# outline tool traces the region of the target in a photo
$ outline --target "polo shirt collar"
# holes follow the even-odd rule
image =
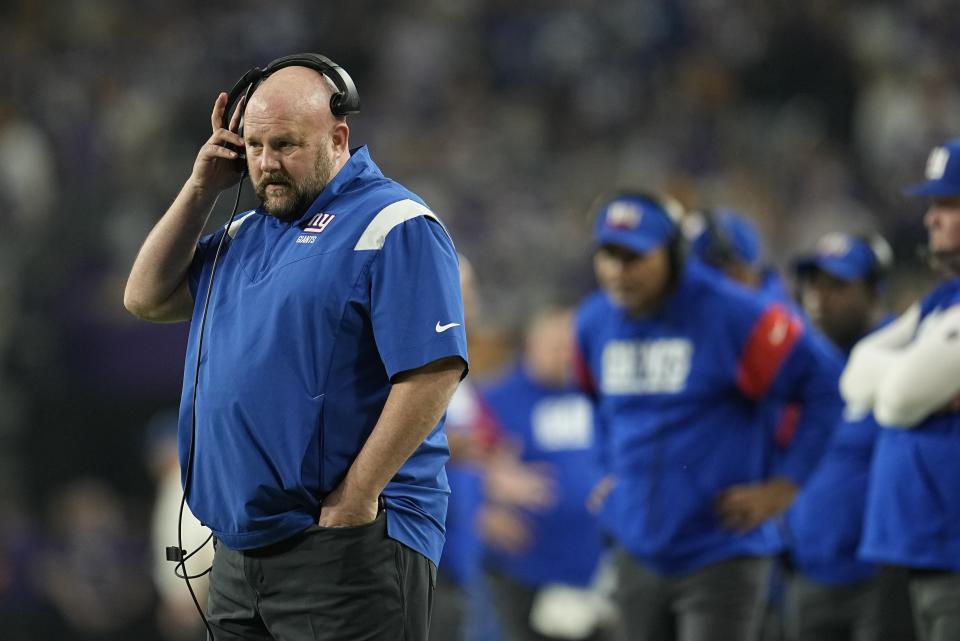
[[[367,146],[363,145],[350,151],[351,157],[334,177],[320,193],[306,212],[295,224],[300,226],[317,214],[322,213],[325,208],[348,188],[350,184],[359,178],[369,179],[384,176],[371,158]]]

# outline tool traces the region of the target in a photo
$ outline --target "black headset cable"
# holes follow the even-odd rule
[[[212,566],[199,574],[189,575],[186,568],[186,561],[205,547],[212,538],[212,532],[202,544],[188,554],[183,547],[182,527],[184,510],[193,475],[194,456],[196,440],[196,412],[200,366],[207,313],[212,294],[213,285],[219,257],[237,213],[244,179],[248,173],[242,169],[234,205],[223,233],[218,243],[213,260],[199,327],[191,410],[191,434],[186,465],[187,466],[182,499],[180,505],[178,520],[178,556],[174,571],[178,578],[184,579],[188,590],[207,631],[210,640],[214,640],[214,635],[192,586],[190,580],[202,577],[212,571]]]

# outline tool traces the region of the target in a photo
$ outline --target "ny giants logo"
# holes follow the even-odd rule
[[[685,389],[694,351],[692,342],[684,338],[664,338],[651,340],[631,340],[627,339],[610,341],[604,347],[602,357],[602,390],[611,395],[679,393]]]
[[[308,225],[304,228],[303,232],[321,233],[332,222],[335,217],[335,214],[324,213],[315,215],[309,222]]]

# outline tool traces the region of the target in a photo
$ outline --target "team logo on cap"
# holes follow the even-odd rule
[[[949,151],[944,147],[935,147],[929,155],[926,166],[925,175],[928,180],[938,180],[942,178],[950,157]]]
[[[641,221],[643,212],[641,208],[637,205],[632,203],[621,201],[616,201],[609,205],[605,221],[606,226],[618,229],[634,229],[638,227]]]
[[[816,249],[817,254],[824,256],[842,257],[848,254],[850,250],[850,239],[846,234],[836,233],[830,233],[824,236],[817,242]]]

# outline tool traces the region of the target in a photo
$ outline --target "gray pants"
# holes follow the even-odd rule
[[[913,570],[909,582],[909,586],[917,635],[920,641],[952,641],[960,639],[960,572]]]
[[[786,600],[786,622],[787,638],[791,641],[910,641],[914,637],[910,619],[910,606],[905,573],[898,569],[890,568],[867,580],[848,585],[836,586],[822,585],[797,574],[789,579]]]
[[[661,576],[649,570],[622,548],[616,555],[618,582],[616,597],[627,637],[631,641],[753,641],[759,632],[771,565],[770,559],[758,557],[740,557],[716,563],[689,574],[678,576]]]
[[[217,546],[211,574],[207,617],[216,641],[341,641],[362,639],[372,641],[426,641],[433,592],[436,578],[434,566],[426,557],[386,536],[386,514],[382,512],[373,523],[349,528],[321,528],[315,525],[291,539],[253,551],[234,551],[222,545]]]

